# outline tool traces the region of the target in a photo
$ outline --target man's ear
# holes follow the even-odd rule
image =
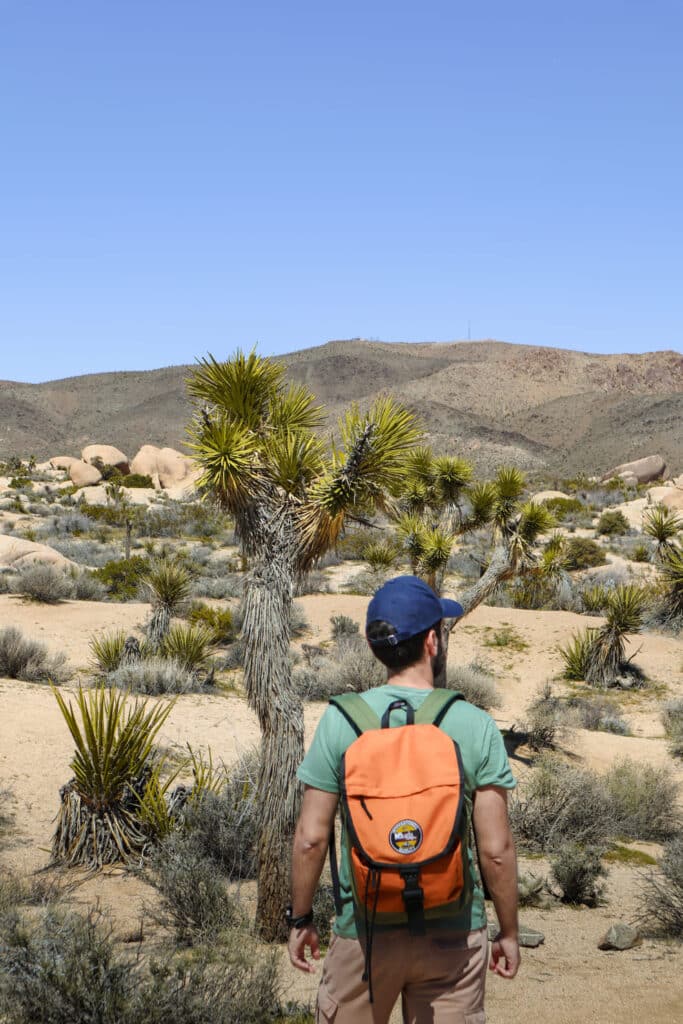
[[[426,637],[425,642],[424,653],[431,659],[437,655],[439,648],[439,638],[435,629],[430,629]]]

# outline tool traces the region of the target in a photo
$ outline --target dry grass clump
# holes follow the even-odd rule
[[[539,751],[550,748],[554,748],[565,729],[567,716],[565,706],[562,700],[556,696],[550,683],[546,682],[541,688],[538,695],[528,706],[523,728],[527,735],[528,742],[532,749]]]
[[[597,696],[593,697],[572,697],[567,702],[567,709],[574,717],[577,725],[581,728],[593,731],[603,731],[622,736],[629,735],[631,731],[618,706],[605,697]]]
[[[494,673],[481,662],[475,660],[467,664],[448,667],[446,685],[448,689],[461,692],[467,701],[484,710],[488,711],[501,706],[501,697],[495,685]]]
[[[25,638],[19,629],[11,626],[0,630],[0,677],[32,682],[64,681],[69,676],[65,655],[61,653],[54,655],[49,654],[46,647],[41,643]]]

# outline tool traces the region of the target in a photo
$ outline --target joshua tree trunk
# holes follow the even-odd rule
[[[259,828],[257,927],[262,937],[269,941],[287,938],[283,915],[289,892],[291,845],[299,809],[300,788],[296,780],[296,770],[304,755],[303,704],[292,690],[288,654],[290,635],[290,618],[293,571],[291,552],[283,535],[283,529],[270,522],[267,529],[267,543],[260,549],[246,584],[245,594],[243,638],[245,643],[245,686],[249,703],[258,716],[262,734],[261,767],[258,784]]]
[[[514,553],[504,545],[500,545],[494,551],[487,569],[478,581],[459,597],[459,602],[463,608],[465,617],[481,603],[496,589],[498,585],[513,576],[516,568]],[[442,670],[433,682],[436,687],[443,687],[446,683],[446,667],[450,633],[458,620],[448,619],[444,621],[442,632],[442,641],[446,654]]]

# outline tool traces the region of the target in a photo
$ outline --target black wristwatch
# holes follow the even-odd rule
[[[308,913],[302,915],[294,916],[291,905],[285,909],[285,919],[286,923],[289,928],[300,929],[313,923],[314,916],[312,908]]]

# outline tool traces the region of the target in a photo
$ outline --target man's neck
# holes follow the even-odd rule
[[[418,689],[430,690],[434,688],[433,679],[433,673],[430,664],[419,663],[410,667],[400,672],[394,673],[388,676],[387,683],[390,685],[403,686]]]

